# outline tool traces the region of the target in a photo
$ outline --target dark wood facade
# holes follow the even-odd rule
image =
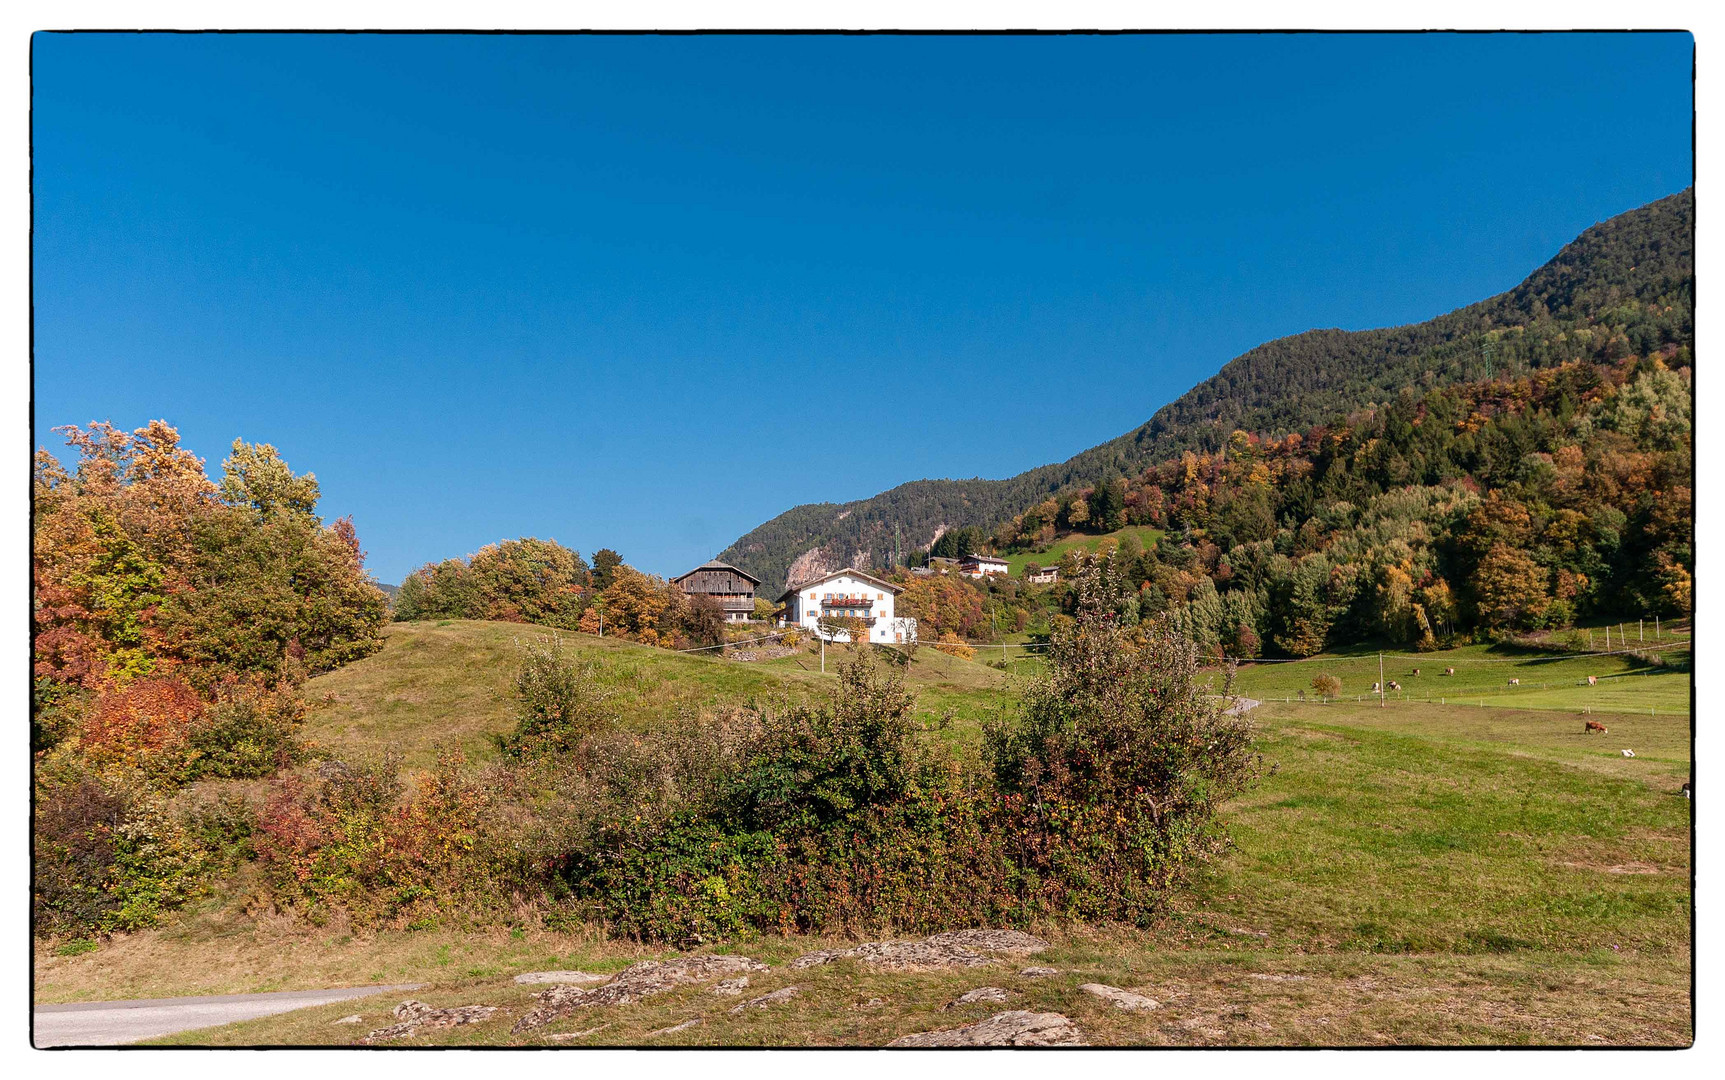
[[[755,590],[761,580],[731,565],[715,561],[703,565],[673,580],[686,594],[710,596],[719,603],[728,621],[738,622],[750,620],[754,611]]]

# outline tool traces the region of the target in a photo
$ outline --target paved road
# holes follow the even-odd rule
[[[415,989],[418,984],[369,986],[343,989],[43,1005],[34,1007],[34,1045],[39,1048],[63,1046],[115,1046],[179,1032],[221,1025],[385,992]]]

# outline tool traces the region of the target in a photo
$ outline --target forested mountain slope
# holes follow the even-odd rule
[[[994,526],[1053,494],[1072,491],[1116,473],[1131,473],[1186,450],[1214,451],[1235,428],[1274,437],[1394,398],[1403,386],[1427,387],[1518,373],[1581,358],[1611,362],[1631,354],[1647,355],[1666,345],[1693,344],[1694,197],[1692,188],[1611,219],[1585,231],[1514,289],[1422,323],[1364,331],[1318,329],[1268,342],[1230,361],[1219,373],[1156,412],[1142,427],[1060,462],[1001,480],[918,480],[853,503],[800,505],[748,532],[718,556],[763,579],[768,595],[783,585],[794,568],[796,577],[848,564],[879,567],[911,548],[926,547],[944,529]]]

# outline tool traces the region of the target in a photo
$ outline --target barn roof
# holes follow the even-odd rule
[[[671,579],[671,583],[677,583],[694,574],[703,571],[730,571],[746,579],[757,586],[762,583],[760,579],[734,566],[714,559],[682,575]]]

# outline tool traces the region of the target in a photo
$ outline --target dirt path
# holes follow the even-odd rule
[[[371,986],[331,990],[127,1000],[35,1006],[33,1013],[33,1044],[36,1048],[115,1046],[184,1031],[217,1026],[380,993],[418,988],[418,984]]]

